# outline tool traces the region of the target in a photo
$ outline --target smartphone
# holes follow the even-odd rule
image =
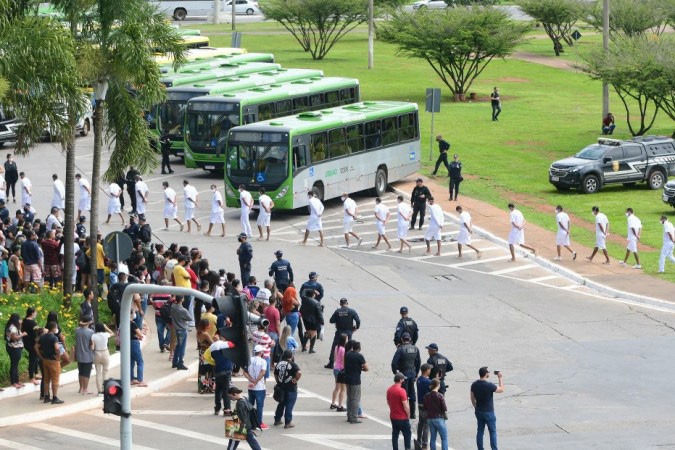
[[[494,375],[499,375],[500,371],[496,370],[492,373],[494,373]]]

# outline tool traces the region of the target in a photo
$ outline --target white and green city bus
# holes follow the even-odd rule
[[[242,184],[256,197],[259,188],[264,187],[273,200],[277,209],[294,209],[308,205],[307,192],[312,190],[323,200],[339,197],[342,192],[355,192],[373,188],[378,196],[384,193],[389,182],[403,178],[420,170],[420,139],[417,103],[379,101],[360,103],[263,121],[232,128],[227,137],[225,181],[226,204],[230,207],[239,207],[238,186]]]
[[[230,62],[228,63],[222,63],[215,67],[207,67],[186,69],[176,73],[168,74],[162,74],[161,82],[167,88],[208,81],[220,78],[259,72],[263,72],[281,69],[281,64],[262,62]]]
[[[194,70],[205,70],[217,68],[224,64],[232,64],[252,62],[257,62],[274,63],[274,58],[273,54],[265,53],[242,53],[227,54],[204,57],[198,57],[185,63],[175,70],[172,64],[164,64],[159,67],[164,77],[177,73],[181,73]]]
[[[199,58],[212,57],[219,55],[239,54],[247,52],[246,50],[241,48],[223,47],[203,47],[199,48],[188,49],[184,55],[185,60],[190,61],[194,61]],[[162,65],[171,64],[173,61],[173,55],[166,53],[167,54],[157,53],[154,57],[156,63],[161,66]]]
[[[314,77],[323,77],[323,72],[319,70],[307,69],[277,69],[275,70],[241,75],[210,80],[204,82],[168,88],[167,93],[168,97],[166,101],[157,108],[157,121],[156,128],[159,136],[167,133],[172,142],[172,153],[182,157],[184,153],[184,142],[183,129],[188,99],[205,95],[214,95],[282,82]]]
[[[257,87],[244,91],[229,92],[219,95],[197,97],[188,101],[185,128],[185,165],[189,168],[200,168],[211,171],[222,171],[225,163],[225,148],[227,133],[231,127],[299,113],[355,103],[359,101],[359,83],[357,79],[333,77],[321,78],[317,77]]]

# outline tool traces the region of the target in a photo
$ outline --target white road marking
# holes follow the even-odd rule
[[[214,415],[212,410],[202,411],[176,410],[133,410],[131,414],[135,416],[142,415],[147,415],[152,416],[156,415],[175,416],[212,416]],[[341,414],[331,411],[323,411],[319,412],[315,411],[298,411],[294,409],[293,412],[293,416],[306,417],[340,417]],[[263,411],[263,415],[267,417],[273,417],[275,413],[273,410]],[[308,398],[314,398],[314,396],[309,394],[303,394],[303,397]]]
[[[15,442],[0,438],[0,446],[11,449],[22,450],[42,450],[38,447],[31,446],[23,443],[21,443]]]
[[[156,392],[149,395],[152,397],[207,397],[211,398],[211,394],[200,394],[196,392]],[[314,396],[307,394],[299,394],[297,398],[310,397]],[[244,381],[243,377],[240,377],[240,381]]]
[[[120,440],[108,438],[102,436],[62,427],[43,423],[29,424],[30,427],[75,438],[95,442],[97,443],[119,448],[120,446]],[[142,446],[134,443],[133,448],[136,450],[155,450],[154,448]],[[109,417],[97,412],[97,417]],[[115,415],[114,418],[119,419]]]
[[[298,392],[312,397],[330,404],[332,403],[332,400],[311,391],[298,387]],[[366,414],[366,418],[386,427],[391,428],[390,422],[384,421],[375,417]]]
[[[539,267],[538,265],[534,264],[527,264],[525,265],[520,265],[491,272],[487,272],[487,274],[494,275],[501,275],[518,271],[531,269],[534,268]]]
[[[561,277],[558,275],[547,275],[549,276],[544,276],[527,280],[527,281],[535,283],[539,283],[545,281],[552,280]]]
[[[571,290],[576,289],[582,287],[582,286],[578,284],[574,284],[572,285],[565,286],[563,287],[559,287],[559,289],[566,290]]]
[[[341,441],[348,440],[391,440],[391,435],[330,435],[308,434],[290,434],[287,436],[311,443],[318,447],[319,446],[342,450],[367,450],[366,447],[351,445]],[[344,425],[348,427],[352,425]]]
[[[491,258],[476,260],[448,265],[449,267],[456,268],[472,265],[490,262],[501,261],[510,259],[510,256],[506,255],[502,256],[496,257]],[[485,273],[484,271],[480,273]]]

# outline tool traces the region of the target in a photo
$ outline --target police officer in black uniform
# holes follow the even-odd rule
[[[393,357],[391,364],[391,368],[394,375],[398,372],[402,373],[406,377],[401,386],[406,390],[410,408],[410,419],[416,419],[415,409],[416,401],[415,386],[415,382],[421,366],[421,358],[419,350],[416,346],[411,343],[411,336],[409,332],[404,332],[401,337],[402,343],[397,349]]]
[[[161,136],[159,141],[161,148],[161,157],[162,155],[161,164],[161,174],[167,174],[174,173],[170,165],[171,141],[168,133],[166,133]]]
[[[270,267],[269,271],[269,275],[274,277],[278,289],[282,292],[293,282],[293,271],[290,262],[287,260],[283,259],[283,253],[280,249],[274,253],[277,259]]]
[[[428,198],[432,196],[430,191],[427,187],[423,185],[423,179],[419,177],[416,181],[416,186],[413,190],[411,196],[411,205],[413,209],[413,213],[410,226],[410,230],[414,229],[416,220],[418,214],[420,215],[419,228],[420,230],[422,227],[424,222],[427,200]]]
[[[346,334],[350,341],[354,331],[358,330],[360,327],[360,319],[356,311],[352,309],[348,306],[348,301],[345,297],[340,300],[340,307],[334,312],[329,321],[329,322],[336,325],[336,331],[330,352],[329,363],[323,367],[330,369],[333,369],[334,361],[334,351],[341,334]]]
[[[432,343],[425,347],[428,351],[429,357],[427,361],[432,367],[430,375],[430,379],[438,378],[440,382],[439,392],[443,394],[446,392],[445,374],[453,370],[452,363],[445,357],[438,352],[438,344]]]
[[[240,268],[241,280],[243,284],[245,280],[249,280],[251,273],[251,263],[253,256],[253,250],[251,244],[247,242],[248,236],[244,233],[240,233],[238,237],[240,244],[239,249],[238,247],[237,252]]]
[[[462,174],[461,176],[462,164],[457,153],[453,155],[453,160],[450,164],[449,171],[450,176],[449,189],[449,200],[457,200],[459,189],[460,184],[463,179]]]
[[[131,213],[136,213],[136,191],[135,187],[136,181],[136,176],[141,174],[131,165],[130,168],[126,175],[126,186],[128,194],[130,198],[132,209]]]
[[[412,344],[415,345],[418,339],[418,327],[416,323],[412,318],[408,317],[408,308],[404,306],[400,308],[400,312],[401,318],[397,324],[396,327],[394,339],[394,343],[398,346],[402,344],[402,335],[407,332],[411,337]]]
[[[318,276],[317,272],[313,271],[309,273],[309,280],[303,283],[300,290],[301,295],[306,295],[304,294],[307,290],[311,290],[315,291],[315,299],[320,303],[324,295],[324,291],[323,287],[317,280]]]
[[[302,296],[302,303],[300,307],[300,313],[303,320],[306,331],[303,335],[300,336],[301,340],[302,352],[307,352],[307,343],[310,343],[309,353],[316,353],[314,348],[318,333],[324,322],[322,305],[315,299],[315,291],[311,290],[306,290]]]

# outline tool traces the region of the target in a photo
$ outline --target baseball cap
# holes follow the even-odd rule
[[[309,273],[309,278],[314,278],[318,276],[318,273],[314,271],[313,271]]]
[[[427,349],[438,350],[438,345],[436,343],[432,343],[425,347]]]
[[[345,298],[341,298],[340,300],[340,304],[341,306],[344,305],[348,304],[348,300]]]
[[[146,221],[146,218],[144,214],[139,214],[138,218],[140,222],[141,221]]]
[[[256,295],[256,299],[258,299],[262,301],[262,303],[269,304],[269,300],[271,296],[271,293],[269,289],[265,288],[261,288]]]
[[[405,332],[401,335],[401,339],[404,340],[410,340],[411,338],[411,337],[410,333],[406,332]]]
[[[423,179],[422,178],[418,178],[417,180],[416,178],[416,182],[423,182]]]
[[[254,346],[254,353],[260,353],[264,351],[264,350],[263,346],[258,344]]]
[[[394,377],[394,381],[396,382],[407,379],[406,378],[405,375],[399,372],[400,373],[396,373]]]
[[[274,252],[275,256],[279,257],[283,256],[283,252],[280,250],[278,250]]]
[[[400,314],[407,314],[408,312],[408,308],[404,306],[400,308]]]

